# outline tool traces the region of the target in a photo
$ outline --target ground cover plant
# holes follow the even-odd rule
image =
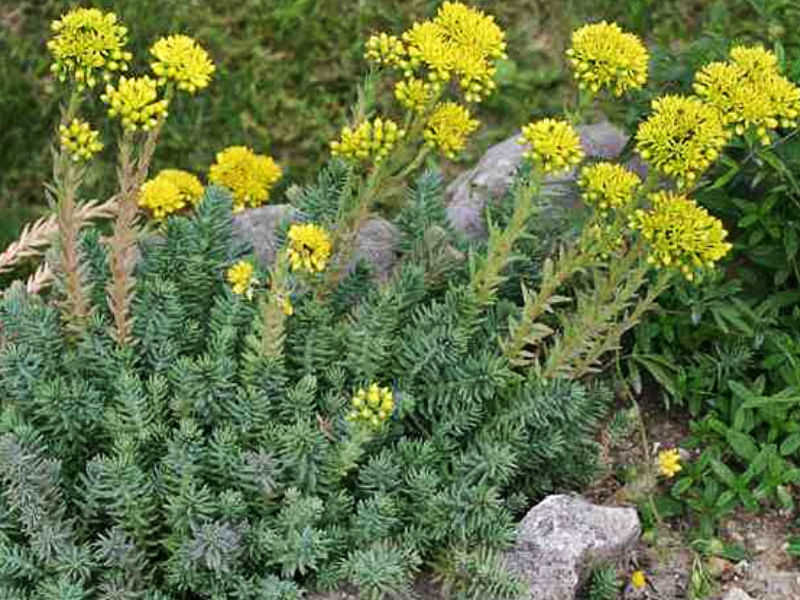
[[[800,108],[800,89],[782,74],[779,56],[759,46],[735,45],[724,63],[699,68],[693,96],[646,90],[651,55],[638,37],[607,21],[576,29],[566,54],[578,91],[564,118],[542,118],[521,127],[527,156],[505,198],[488,214],[489,240],[468,243],[445,220],[441,175],[425,168],[434,156],[457,158],[478,126],[475,108],[497,94],[499,68],[507,53],[506,35],[492,17],[459,3],[446,2],[428,19],[368,37],[364,52],[374,71],[360,88],[350,121],[330,143],[331,158],[312,183],[288,193],[300,219],[282,224],[275,263],[259,264],[232,234],[231,214],[275,199],[286,171],[272,158],[242,144],[220,149],[203,182],[187,170],[150,168],[159,142],[183,107],[207,94],[219,70],[201,44],[186,35],[163,36],[149,47],[146,76],[126,43],[130,32],[112,12],[74,8],[55,22],[47,45],[64,98],[48,195],[53,216],[34,225],[1,256],[7,272],[26,259],[44,260],[32,276],[5,289],[0,307],[0,511],[0,593],[10,598],[295,598],[304,590],[355,586],[364,598],[404,597],[421,568],[430,569],[454,597],[516,596],[521,590],[498,556],[513,540],[515,519],[545,493],[585,486],[598,464],[597,430],[610,404],[610,392],[591,377],[615,362],[615,353],[661,298],[706,293],[716,265],[734,251],[723,222],[693,200],[740,181],[728,153],[768,162],[778,177],[790,177],[769,154],[791,140]],[[649,169],[645,179],[622,163],[586,161],[574,126],[622,98],[655,98],[631,139]],[[398,267],[382,282],[353,257],[359,227],[375,212],[392,219],[402,233]],[[783,427],[749,457],[774,479],[765,493],[781,498],[795,474],[768,451],[788,420],[758,398],[746,398],[742,428]],[[547,229],[542,179],[576,168],[584,205],[571,229]],[[117,190],[103,203],[87,200],[92,160],[116,139]],[[659,457],[664,477],[691,470],[673,450]],[[762,97],[754,114],[722,91],[743,88]],[[708,422],[734,448],[752,449],[746,440]],[[608,571],[597,575],[597,595],[616,585]],[[730,486],[746,504],[750,477]],[[708,453],[713,474],[725,480],[724,462]],[[90,116],[98,105],[109,118],[101,130]],[[632,359],[658,373],[643,351]],[[693,480],[677,485],[675,496],[694,488]],[[791,360],[780,377],[791,377]]]

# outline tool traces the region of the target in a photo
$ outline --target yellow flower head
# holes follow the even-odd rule
[[[706,267],[711,268],[714,264],[728,253],[733,246],[725,241],[727,233],[720,220],[709,214],[706,210],[684,195],[662,191],[651,195],[652,208],[648,210],[638,209],[632,216],[630,223],[631,228],[640,231],[649,246],[648,262],[659,267],[679,269],[687,280],[692,280],[696,270]]]
[[[246,206],[257,207],[268,201],[270,190],[280,178],[283,172],[271,157],[254,153],[250,148],[242,146],[232,146],[218,153],[216,157],[216,163],[211,166],[209,172],[209,182],[226,187],[230,190],[233,196],[234,212],[242,211]]]
[[[430,147],[438,148],[447,158],[454,159],[457,153],[464,149],[468,136],[478,128],[480,122],[472,118],[468,109],[454,102],[446,102],[439,105],[428,119],[423,135],[426,142]]]
[[[173,35],[159,39],[151,48],[150,53],[157,59],[150,64],[154,74],[159,78],[158,82],[163,85],[168,81],[176,81],[178,89],[184,90],[192,94],[208,86],[210,78],[215,69],[206,51],[192,38],[185,35]]]
[[[239,295],[248,295],[249,298],[252,294],[252,286],[254,282],[254,267],[251,262],[244,260],[240,260],[228,269],[226,273],[227,280],[232,286],[233,293]]]
[[[642,588],[646,585],[646,578],[644,572],[640,570],[637,570],[632,573],[631,578],[631,584],[634,589],[638,590]]]
[[[199,179],[190,173],[184,171],[172,169],[161,170],[156,177],[143,184],[139,195],[139,206],[150,210],[155,219],[162,219],[166,216],[182,209],[188,204],[196,205],[203,193],[203,187]]]
[[[657,458],[659,473],[668,478],[672,478],[678,472],[682,470],[680,463],[680,455],[677,449],[661,450]]]
[[[620,96],[629,90],[641,88],[647,81],[649,55],[643,43],[636,35],[623,32],[617,24],[604,22],[583,26],[572,33],[572,47],[565,52],[574,71],[574,76],[582,89],[587,88],[595,93],[604,88],[611,89],[616,96]]]
[[[157,90],[156,81],[146,76],[134,78],[128,78],[121,76],[117,87],[108,84],[101,100],[110,106],[108,113],[110,117],[120,117],[123,126],[126,130],[133,131],[140,129],[148,131],[157,125],[159,121],[167,116],[168,101],[164,99],[159,99]]]
[[[411,76],[410,78],[399,81],[395,86],[395,96],[401,105],[407,109],[417,113],[422,113],[439,94],[442,88],[441,83],[429,82]]]
[[[204,192],[204,188],[200,180],[194,175],[186,171],[175,169],[166,169],[159,172],[157,177],[165,179],[171,182],[178,188],[182,198],[186,203],[194,206],[198,204]]]
[[[178,211],[185,207],[186,203],[181,194],[180,190],[173,182],[166,178],[158,176],[145,182],[140,188],[138,203],[140,207],[147,209],[152,212],[153,218],[158,220],[162,219],[168,215]]]
[[[304,270],[311,273],[324,271],[331,254],[332,248],[330,237],[324,229],[314,224],[293,224],[289,229],[287,234],[288,240],[287,254],[292,270]]]
[[[365,59],[378,65],[395,66],[401,66],[404,62],[406,58],[406,49],[402,41],[396,36],[385,33],[371,35],[366,44]]]
[[[602,211],[621,208],[631,204],[641,180],[638,175],[615,163],[600,162],[595,164],[587,166],[582,169],[578,182],[583,191],[582,197],[584,201]]]
[[[737,134],[741,135],[752,126],[763,144],[770,144],[769,131],[779,127],[788,128],[796,127],[800,113],[800,88],[779,73],[777,58],[774,54],[760,47],[737,46],[731,50],[729,62],[715,62],[707,65],[695,75],[694,91],[707,102],[715,107],[722,113],[727,124],[732,125]]]
[[[718,109],[697,98],[668,95],[657,99],[652,102],[653,113],[639,127],[636,135],[638,151],[644,160],[664,174],[675,178],[680,187],[693,184],[696,180],[718,157],[729,138],[722,115]]]
[[[415,24],[402,35],[408,58],[400,64],[405,70],[407,78],[420,68],[425,68],[429,79],[445,83],[455,77],[468,102],[477,102],[494,90],[495,61],[506,56],[505,34],[494,21],[493,17],[459,2],[444,2],[434,19]]]
[[[566,171],[579,163],[584,157],[579,136],[573,127],[566,121],[549,118],[530,123],[522,128],[522,135],[521,144],[528,144],[532,147],[523,156],[530,160],[545,173],[558,173]]]
[[[68,125],[62,124],[59,128],[61,148],[66,152],[76,161],[89,159],[103,148],[103,144],[99,140],[99,132],[91,128],[88,122],[75,118]]]
[[[54,35],[46,44],[54,59],[51,69],[62,82],[69,76],[74,77],[80,87],[86,86],[93,87],[97,82],[96,75],[99,71],[106,79],[114,72],[127,70],[128,64],[132,57],[131,53],[124,50],[127,39],[127,28],[118,24],[116,15],[112,13],[104,13],[97,9],[76,8],[63,15],[51,25]]]
[[[405,136],[405,131],[399,128],[395,122],[388,119],[375,118],[371,121],[364,121],[354,128],[345,126],[341,132],[340,139],[330,143],[332,155],[341,157],[352,162],[361,162],[372,161],[377,164],[381,162],[390,152],[398,141]]]
[[[373,429],[380,429],[395,409],[395,404],[392,390],[388,387],[379,387],[377,383],[372,383],[367,389],[360,388],[351,399],[351,409],[345,418],[349,421],[362,424]]]

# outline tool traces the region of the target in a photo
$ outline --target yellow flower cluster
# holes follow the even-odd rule
[[[600,162],[582,169],[578,182],[583,191],[582,198],[587,204],[597,207],[601,212],[610,209],[618,209],[630,205],[637,189],[641,183],[639,176],[616,163]]]
[[[694,90],[703,99],[720,110],[728,124],[734,127],[737,134],[741,135],[752,126],[763,144],[770,144],[769,131],[779,127],[788,128],[797,126],[800,109],[800,88],[779,73],[777,58],[774,54],[760,47],[737,46],[731,50],[729,62],[715,62],[705,66],[695,76]]]
[[[440,94],[442,87],[440,83],[436,82],[429,82],[413,77],[399,81],[395,86],[395,96],[402,106],[416,113],[422,113],[436,97]]]
[[[159,220],[182,209],[189,204],[195,205],[199,202],[204,190],[203,185],[197,177],[185,171],[173,169],[164,169],[156,177],[144,183],[141,188],[138,202],[139,206],[150,211],[155,219]]]
[[[268,201],[270,190],[280,178],[283,172],[271,157],[254,153],[250,148],[242,146],[232,146],[218,153],[216,157],[216,163],[211,166],[209,172],[209,182],[226,187],[230,190],[233,196],[234,212],[241,212],[246,206],[257,207]]]
[[[478,128],[479,122],[472,118],[468,109],[454,102],[445,102],[438,106],[428,120],[423,135],[429,147],[438,148],[447,158],[454,159],[457,153],[464,149],[468,136]]]
[[[642,570],[637,570],[632,573],[631,578],[631,585],[635,590],[639,590],[643,588],[646,584],[646,576]]]
[[[184,90],[192,94],[198,90],[207,87],[215,68],[206,51],[191,37],[184,35],[172,35],[160,39],[151,47],[150,52],[156,59],[151,65],[152,70],[159,79],[158,83],[162,85],[169,81],[176,82],[178,89]]]
[[[140,129],[148,131],[157,125],[160,119],[165,118],[167,114],[168,101],[164,99],[159,100],[156,81],[147,76],[132,78],[121,76],[117,88],[109,83],[100,99],[110,106],[108,113],[112,117],[119,117],[125,130],[134,131]]]
[[[46,44],[54,59],[51,69],[62,82],[69,76],[73,77],[80,87],[92,87],[97,84],[96,73],[100,72],[107,79],[112,73],[125,71],[133,55],[124,49],[127,39],[127,28],[118,24],[116,15],[112,13],[104,13],[97,9],[76,8],[63,15],[51,25],[54,35]]]
[[[340,139],[330,143],[332,155],[341,157],[355,162],[371,160],[378,165],[389,153],[398,141],[405,136],[405,131],[399,128],[393,120],[376,118],[371,121],[365,121],[353,128],[347,126],[342,129]]]
[[[395,406],[392,390],[388,387],[380,387],[374,382],[368,389],[360,388],[351,399],[351,410],[346,417],[348,421],[361,423],[378,430],[391,415]]]
[[[378,64],[394,66],[402,69],[407,78],[425,73],[428,79],[444,84],[455,78],[467,101],[476,103],[495,89],[496,60],[506,56],[505,34],[494,21],[493,17],[459,2],[446,2],[439,9],[434,19],[416,23],[399,38],[383,33],[372,36],[367,43],[366,58]]]
[[[661,450],[657,458],[659,473],[668,478],[672,478],[678,472],[682,470],[680,463],[680,455],[677,449]]]
[[[371,35],[366,44],[365,58],[370,61],[378,65],[395,66],[403,64],[406,54],[406,50],[402,41],[396,36],[385,33]]]
[[[233,293],[239,295],[247,295],[249,299],[252,295],[252,286],[254,282],[254,267],[251,262],[244,260],[240,260],[229,268],[226,273],[227,280],[232,286]]]
[[[710,268],[732,248],[731,244],[725,241],[727,233],[720,220],[709,214],[706,210],[684,195],[662,191],[651,195],[651,208],[647,211],[639,209],[633,214],[629,224],[631,228],[640,231],[649,246],[648,262],[659,267],[678,268],[687,280],[693,280],[695,270],[705,267]]]
[[[287,235],[288,241],[287,254],[290,266],[294,271],[302,270],[312,273],[324,271],[331,254],[332,246],[328,233],[320,226],[313,224],[293,224],[289,229]]]
[[[60,144],[64,151],[70,155],[72,159],[76,161],[89,159],[95,154],[102,150],[103,146],[99,139],[99,132],[91,128],[88,122],[75,118],[68,124],[63,124],[59,126],[60,140]]]
[[[655,99],[652,104],[653,112],[639,127],[636,135],[638,151],[643,159],[665,175],[676,178],[679,186],[692,185],[695,181],[717,158],[730,137],[723,118],[718,109],[697,98],[671,95]]]
[[[545,173],[557,173],[566,171],[579,163],[584,157],[579,136],[573,127],[567,121],[548,118],[527,124],[522,129],[522,135],[521,144],[527,144],[532,147],[524,153],[524,157],[530,160]]]
[[[574,70],[574,76],[582,89],[588,88],[593,94],[604,88],[611,89],[616,96],[620,96],[629,90],[641,88],[647,81],[649,55],[643,43],[636,35],[623,32],[617,24],[604,22],[583,26],[572,33],[572,47],[566,51],[569,62]]]

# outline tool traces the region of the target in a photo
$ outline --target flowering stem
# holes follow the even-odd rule
[[[510,262],[513,245],[518,241],[525,231],[525,226],[534,211],[534,201],[540,190],[541,176],[536,172],[531,180],[520,186],[515,190],[514,199],[514,209],[510,220],[505,230],[491,229],[489,236],[487,256],[485,262],[473,275],[471,284],[475,292],[477,300],[480,305],[487,305],[493,300],[494,292],[502,281],[500,273],[505,266]]]
[[[284,347],[286,314],[280,300],[280,293],[287,289],[288,271],[288,264],[285,252],[279,252],[275,260],[275,264],[271,273],[270,282],[270,292],[268,297],[262,297],[259,302],[261,318],[261,352],[264,357],[278,359],[283,355]]]
[[[80,221],[76,216],[76,201],[79,187],[83,178],[83,171],[63,147],[55,155],[52,191],[56,201],[55,209],[59,243],[59,268],[64,278],[64,289],[66,297],[61,304],[63,311],[62,315],[69,329],[76,335],[83,330],[91,310],[83,285],[81,274],[80,253],[78,246],[78,234],[80,227]],[[68,105],[62,116],[62,124],[68,126],[77,112],[83,95],[77,89],[73,89]]]
[[[500,342],[504,355],[512,364],[527,364],[529,352],[522,353],[526,346],[535,346],[552,333],[551,329],[536,322],[544,312],[549,311],[554,304],[565,299],[555,296],[555,293],[563,283],[586,264],[588,257],[581,251],[582,243],[576,243],[563,250],[555,262],[547,258],[543,266],[543,279],[538,292],[529,293],[523,288],[525,299],[520,319],[511,325],[508,338]]]

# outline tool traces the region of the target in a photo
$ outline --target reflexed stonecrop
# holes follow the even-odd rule
[[[617,24],[604,22],[586,25],[574,31],[572,35],[572,45],[566,52],[569,62],[573,69],[574,76],[581,88],[596,93],[603,89],[610,89],[617,97],[631,90],[641,88],[647,82],[649,54],[643,43],[636,35],[624,32]]]
[[[152,47],[149,52],[157,59],[150,64],[153,72],[158,78],[158,83],[162,85],[170,81],[174,82],[180,90],[188,91],[191,95],[198,90],[207,87],[215,68],[206,51],[191,37],[184,35],[172,35],[159,39]]]
[[[428,146],[437,149],[448,158],[454,159],[458,153],[465,148],[468,137],[479,127],[479,121],[472,119],[468,109],[454,102],[446,102],[437,106],[429,118],[422,134]]]
[[[116,87],[110,84],[106,86],[105,94],[101,95],[101,100],[110,106],[108,112],[110,117],[120,119],[124,129],[131,131],[141,130],[148,131],[157,126],[160,120],[167,116],[168,100],[159,97],[156,81],[147,76],[132,78],[121,76]]]
[[[373,429],[379,429],[393,413],[395,405],[393,391],[388,387],[379,387],[377,383],[372,383],[367,389],[359,388],[351,400],[351,409],[345,418],[350,422],[362,424]]]
[[[140,191],[138,203],[141,208],[148,209],[155,220],[160,220],[173,213],[180,211],[188,205],[197,205],[204,191],[204,187],[198,178],[192,174],[185,171],[174,169],[166,169],[159,172],[157,176],[143,184]]]
[[[709,214],[706,210],[684,195],[666,191],[651,194],[651,208],[647,210],[639,209],[631,216],[629,227],[640,232],[648,246],[648,262],[660,268],[677,268],[687,280],[693,280],[697,272],[705,268],[711,268],[730,251],[733,245],[726,241],[727,233],[720,220]]]
[[[595,207],[602,212],[611,209],[619,209],[631,205],[638,187],[641,185],[641,179],[637,174],[616,163],[600,162],[595,164],[586,166],[581,171],[578,182],[582,192],[582,199],[589,205]]]
[[[402,41],[396,36],[382,32],[382,33],[371,35],[366,44],[365,58],[369,61],[382,66],[398,66],[402,65],[406,57],[406,49]]]
[[[657,460],[659,474],[663,475],[664,477],[671,478],[680,471],[682,470],[680,463],[680,456],[679,449],[674,449],[663,450],[658,453]]]
[[[372,162],[378,165],[391,151],[397,142],[405,136],[405,131],[399,128],[394,121],[378,117],[370,121],[364,121],[353,128],[346,126],[342,129],[339,140],[331,142],[330,146],[332,155],[339,157],[351,162]]]
[[[248,297],[252,295],[252,286],[254,282],[254,266],[250,261],[244,260],[240,260],[230,267],[226,272],[226,279],[231,284],[233,293],[239,295],[247,295]]]
[[[668,95],[652,100],[652,114],[640,125],[636,134],[636,148],[640,155],[649,165],[665,175],[675,178],[680,187],[692,185],[701,174],[705,172],[717,158],[730,137],[723,116],[717,108],[694,97]]]
[[[417,113],[421,113],[440,95],[442,88],[442,84],[438,82],[429,82],[415,77],[411,77],[400,81],[395,86],[395,96],[399,103],[407,109]]]
[[[75,161],[83,160],[87,160],[102,150],[103,144],[99,139],[99,132],[92,129],[88,122],[75,118],[68,124],[63,124],[59,126],[60,144],[63,150]]]
[[[311,273],[317,273],[324,270],[331,256],[332,246],[330,237],[323,227],[309,223],[304,224],[294,224],[290,226],[287,235],[287,257],[292,271],[303,271]]]
[[[105,13],[95,8],[77,8],[68,12],[52,23],[53,36],[47,43],[47,47],[54,59],[51,69],[62,82],[71,76],[77,82],[79,87],[96,85],[98,73],[108,79],[113,73],[126,71],[133,55],[124,49],[127,42],[127,28],[119,24],[114,13]]]
[[[202,196],[204,189],[199,179],[190,173],[184,171],[172,169],[161,170],[157,176],[145,182],[140,189],[138,202],[139,206],[149,211],[154,219],[160,220],[171,214],[180,211],[188,205],[195,205]]]
[[[381,33],[372,36],[367,43],[366,57],[376,64],[393,66],[402,69],[406,78],[417,77],[445,84],[455,79],[467,102],[477,102],[495,90],[496,61],[506,56],[505,34],[495,22],[493,17],[459,2],[444,2],[433,19],[416,23],[399,37]]]
[[[210,183],[216,184],[228,188],[233,196],[234,212],[239,212],[248,206],[257,207],[263,204],[268,200],[271,189],[280,178],[283,172],[271,157],[254,153],[250,148],[242,146],[232,146],[218,153],[216,157],[216,163],[210,167],[208,179]]]
[[[736,46],[730,51],[730,59],[726,62],[713,62],[702,68],[695,76],[694,89],[698,95],[721,112],[727,124],[732,127],[740,136],[752,127],[763,145],[771,142],[769,132],[778,128],[792,128],[797,126],[800,113],[800,88],[779,73],[777,57],[773,53],[758,46],[754,47]]]
[[[530,146],[523,156],[530,161],[545,174],[565,172],[580,163],[584,156],[579,135],[567,121],[547,118],[523,126],[521,144]]]

